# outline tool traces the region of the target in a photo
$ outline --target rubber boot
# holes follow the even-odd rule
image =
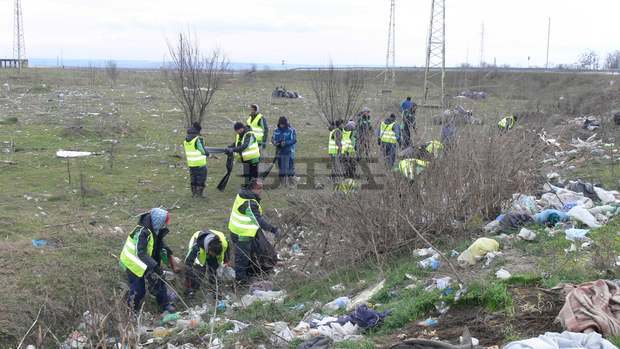
[[[197,194],[196,197],[201,198],[207,198],[204,195],[205,186],[197,186],[196,189]]]
[[[191,185],[192,198],[193,197],[195,198],[197,195],[197,187],[193,185]]]

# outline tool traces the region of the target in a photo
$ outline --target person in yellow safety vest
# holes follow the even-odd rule
[[[433,140],[424,144],[424,151],[428,154],[432,155],[434,158],[438,158],[444,149],[444,145],[439,141],[437,140]]]
[[[201,127],[200,123],[194,122],[190,128],[188,128],[186,137],[183,144],[188,167],[190,174],[190,182],[192,194],[193,197],[203,197],[203,195],[207,178],[207,158],[209,154],[206,150],[204,140],[200,135]]]
[[[356,140],[355,133],[356,125],[354,121],[349,121],[345,126],[342,132],[342,136],[341,140],[342,150],[344,164],[344,174],[346,178],[354,178],[356,174]]]
[[[265,141],[269,139],[269,131],[266,118],[260,113],[260,107],[256,104],[252,104],[250,107],[250,113],[246,123],[251,129],[254,133],[258,142],[259,146],[263,149],[266,147],[267,141]]]
[[[258,178],[258,174],[260,159],[260,149],[254,132],[247,126],[240,122],[236,122],[233,127],[236,134],[235,143],[230,146],[226,151],[227,154],[234,153],[235,159],[242,162],[243,166],[243,173],[246,187],[252,179]]]
[[[428,161],[421,160],[419,159],[412,158],[408,159],[403,159],[399,162],[398,169],[402,175],[410,180],[414,180],[414,177],[422,172],[426,169],[428,165]]]
[[[185,284],[186,288],[186,294],[190,297],[194,296],[195,291],[199,289],[201,285],[201,281],[206,273],[208,267],[208,279],[210,284],[214,285],[218,267],[228,262],[228,241],[224,233],[214,230],[204,230],[195,232],[190,239],[188,246],[188,253],[185,258],[186,272]]]
[[[498,123],[498,127],[500,131],[504,131],[512,129],[515,125],[517,121],[517,117],[513,115],[508,115],[500,120]]]
[[[330,125],[330,129],[328,143],[328,155],[330,156],[331,164],[331,176],[334,181],[342,175],[342,168],[341,159],[344,151],[343,144],[343,127],[342,129],[343,120],[339,119]]]
[[[127,274],[129,285],[128,305],[132,307],[136,312],[140,310],[143,299],[146,293],[146,280],[149,285],[149,291],[154,294],[161,309],[171,313],[177,310],[168,295],[167,288],[163,280],[163,273],[160,267],[161,261],[168,262],[175,272],[180,271],[175,263],[171,250],[163,240],[169,231],[167,226],[170,222],[169,212],[160,208],[153,208],[147,213],[141,214],[138,224],[129,235],[120,254],[120,266]]]
[[[258,179],[253,179],[247,188],[242,188],[236,197],[232,207],[228,225],[231,235],[231,240],[235,246],[235,276],[238,283],[245,284],[248,282],[250,276],[269,271],[275,264],[277,260],[277,256],[274,248],[264,236],[263,231],[268,231],[274,234],[276,238],[279,234],[279,229],[269,223],[265,218],[263,214],[263,210],[260,203],[263,184],[262,180]]]
[[[396,115],[393,113],[381,123],[380,128],[377,132],[378,140],[378,144],[382,146],[384,158],[387,167],[390,169],[394,166],[397,148],[397,145],[400,144],[400,130],[399,125],[396,124]]]
[[[335,188],[337,192],[340,192],[345,194],[349,194],[349,193],[358,191],[361,187],[360,183],[354,179],[352,178],[347,178],[342,181],[341,182],[336,184]]]

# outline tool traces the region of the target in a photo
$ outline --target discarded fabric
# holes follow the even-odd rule
[[[559,222],[569,221],[569,217],[566,213],[559,210],[553,209],[545,209],[539,213],[534,216],[534,221],[539,224],[544,225],[553,226]]]
[[[575,333],[566,331],[562,333],[556,333],[548,332],[536,338],[534,338],[512,342],[507,344],[503,349],[573,349],[577,348],[590,349],[617,349],[617,347],[610,342],[602,338],[602,336],[598,333],[590,333],[586,334],[582,333]]]
[[[620,335],[620,285],[615,282],[607,280],[598,280],[576,286],[572,285],[565,286],[564,290],[567,294],[565,299],[565,303],[558,315],[558,319],[565,329],[576,332],[595,331],[605,336],[615,336]]]

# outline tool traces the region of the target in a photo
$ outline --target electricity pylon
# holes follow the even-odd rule
[[[25,50],[24,35],[23,18],[22,13],[21,0],[15,0],[14,17],[14,32],[13,51],[14,58],[18,60],[18,67],[21,72],[22,66],[22,61],[26,56]]]
[[[386,63],[384,74],[384,88],[390,87],[391,88],[395,86],[395,0],[390,0],[390,16],[388,26],[388,38],[387,42]]]
[[[422,106],[443,108],[445,105],[445,87],[444,83],[445,79],[445,0],[432,0],[431,9],[431,13],[426,54],[426,65]]]

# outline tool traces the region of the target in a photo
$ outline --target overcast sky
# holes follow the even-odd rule
[[[65,59],[135,59],[161,61],[167,51],[166,40],[175,38],[175,33],[191,28],[199,37],[202,48],[219,47],[235,62],[277,63],[284,59],[289,64],[325,64],[331,59],[335,64],[378,65],[385,63],[389,0],[79,0],[22,0],[27,56],[37,58],[54,58],[62,54]],[[453,65],[468,61],[473,64],[480,62],[480,34],[482,21],[485,28],[484,53],[485,61],[500,64],[527,66],[530,55],[532,65],[544,65],[548,16],[552,17],[550,61],[554,63],[572,63],[587,47],[603,53],[620,48],[619,0],[446,0],[446,43],[447,64]],[[402,66],[423,65],[431,0],[396,0],[396,64]],[[0,0],[0,27],[4,37],[0,42],[0,56],[12,56],[13,0]]]

